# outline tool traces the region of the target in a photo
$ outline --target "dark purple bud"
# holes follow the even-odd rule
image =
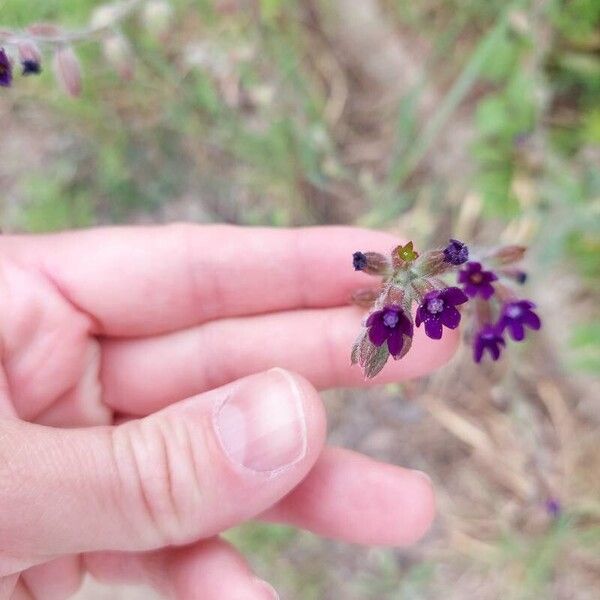
[[[395,358],[402,356],[403,351],[410,342],[413,336],[413,324],[400,305],[389,305],[371,314],[367,320],[366,325],[368,329],[368,336],[370,341],[374,346],[379,347],[387,342],[389,353]]]
[[[541,321],[538,315],[533,311],[535,304],[527,300],[519,300],[505,303],[502,308],[501,314],[497,325],[500,332],[504,332],[507,328],[511,337],[514,341],[522,341],[525,336],[525,328],[526,326],[534,330],[539,330],[541,326]]]
[[[361,252],[355,252],[353,255],[353,266],[356,271],[362,271],[368,274],[382,276],[389,274],[391,268],[390,261],[382,254],[374,252],[369,252],[365,253]]]
[[[462,284],[464,292],[470,297],[481,296],[484,300],[488,300],[494,293],[494,288],[491,283],[499,278],[491,271],[487,271],[483,270],[482,265],[478,262],[468,262],[465,266],[459,273],[458,282]]]
[[[445,261],[456,266],[463,264],[469,259],[469,251],[467,245],[460,241],[455,239],[450,239],[449,243],[443,251]]]
[[[361,271],[365,269],[367,265],[367,256],[363,253],[358,251],[353,254],[353,266],[355,271]]]
[[[32,40],[24,39],[18,43],[19,56],[22,68],[22,75],[26,76],[34,74],[40,74],[42,69],[41,68],[42,55],[37,45]]]
[[[500,356],[501,350],[506,344],[504,339],[498,329],[494,326],[490,324],[486,324],[476,333],[473,343],[474,360],[478,364],[482,359],[484,351],[487,350],[495,362]]]
[[[415,323],[418,328],[423,323],[425,323],[425,331],[427,336],[433,339],[441,339],[443,326],[454,330],[460,323],[461,316],[456,306],[464,303],[468,301],[467,296],[457,287],[452,287],[441,290],[433,290],[425,295],[421,304],[417,309]]]
[[[4,49],[0,47],[0,86],[5,87],[10,87],[12,83],[12,65],[10,60]]]
[[[22,76],[35,75],[40,74],[42,70],[40,63],[30,60],[26,60],[21,62],[22,68]]]
[[[500,269],[500,273],[504,276],[512,279],[518,283],[518,284],[523,285],[527,280],[528,276],[526,272],[519,269],[513,268]]]

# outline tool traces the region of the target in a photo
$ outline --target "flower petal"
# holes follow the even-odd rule
[[[500,348],[498,344],[491,344],[493,345],[488,345],[487,347],[491,354],[494,361],[497,361],[500,355]]]
[[[539,330],[541,326],[541,321],[538,315],[529,309],[524,315],[522,320],[524,324],[528,325],[531,329],[535,330]]]
[[[396,356],[400,354],[404,343],[402,331],[398,330],[394,330],[387,340],[388,350],[392,356]]]
[[[479,288],[480,295],[481,295],[483,299],[488,300],[494,293],[494,287],[489,283],[484,283],[486,284],[482,284]]]
[[[369,329],[369,338],[372,343],[376,346],[381,346],[389,336],[393,330],[385,326],[382,320],[378,320],[373,322],[373,323]]]
[[[442,324],[451,329],[455,329],[459,325],[461,318],[460,312],[453,306],[450,306],[443,310],[440,316]]]
[[[525,331],[523,326],[520,321],[512,320],[508,327],[511,337],[516,341],[522,341],[525,336]]]
[[[437,318],[432,318],[425,322],[425,329],[426,335],[432,339],[441,339],[442,335],[442,325],[441,321]]]
[[[383,315],[384,310],[380,310],[374,312],[370,314],[366,322],[366,326],[368,327],[374,324],[376,320],[381,320]]]
[[[484,349],[484,345],[480,337],[477,337],[474,342],[473,349],[473,356],[475,363],[480,363],[482,358]]]
[[[468,298],[465,294],[460,288],[456,287],[449,287],[442,291],[440,295],[445,302],[450,305],[458,305],[468,301]]]
[[[429,314],[425,307],[420,305],[417,309],[415,317],[415,324],[418,328],[420,326],[422,322],[426,321],[429,315]]]

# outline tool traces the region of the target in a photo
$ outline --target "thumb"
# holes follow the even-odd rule
[[[183,401],[150,416],[114,427],[62,430],[11,420],[0,421],[0,555],[33,557],[98,550],[145,550],[175,544],[184,544],[208,536],[263,512],[302,480],[316,460],[323,445],[326,419],[318,394],[304,378],[276,368]]]

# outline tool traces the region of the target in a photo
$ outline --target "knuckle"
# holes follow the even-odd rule
[[[161,545],[181,544],[192,540],[197,532],[200,521],[199,515],[203,500],[204,491],[210,488],[202,483],[203,470],[198,467],[199,443],[201,436],[195,434],[192,440],[186,421],[162,415],[160,419],[151,417],[123,425],[115,429],[113,444],[121,489],[120,495],[125,504],[125,510],[139,520],[137,527],[143,534],[152,536],[151,543],[158,541]]]

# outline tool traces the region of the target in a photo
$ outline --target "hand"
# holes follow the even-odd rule
[[[433,518],[434,504],[430,482],[420,473],[380,463],[347,450],[324,447],[325,412],[316,389],[365,384],[360,369],[349,367],[349,352],[365,311],[346,305],[351,291],[370,282],[350,267],[351,252],[363,248],[387,251],[397,242],[385,234],[347,228],[279,230],[179,225],[155,228],[113,228],[35,237],[0,237],[0,331],[2,355],[0,378],[0,598],[60,600],[75,592],[85,569],[101,579],[145,582],[176,599],[250,600],[276,597],[268,585],[255,578],[237,551],[217,536],[231,526],[253,518],[293,524],[325,536],[362,544],[408,544],[422,536]],[[457,338],[448,330],[441,342],[430,342],[417,328],[412,352],[403,360],[389,365],[375,383],[416,377],[439,367],[453,352]]]

